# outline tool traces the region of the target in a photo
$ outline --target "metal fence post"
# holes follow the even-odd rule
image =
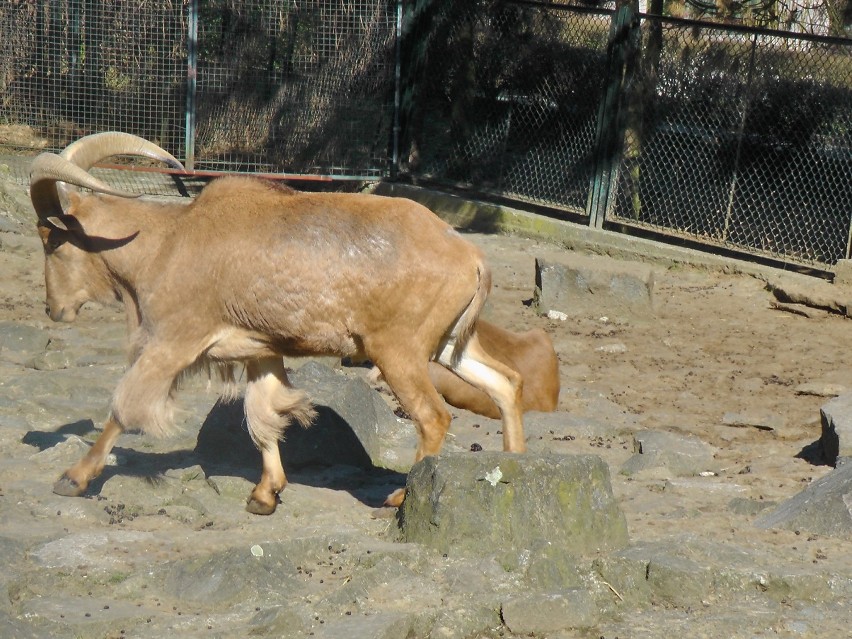
[[[638,28],[639,16],[630,6],[622,5],[613,16],[610,28],[607,50],[607,87],[599,108],[598,117],[594,163],[595,168],[592,176],[587,206],[590,226],[601,228],[605,220],[608,203],[613,195],[613,170],[619,163],[618,153],[623,132],[619,130],[619,109],[623,90],[624,72],[629,51],[628,40],[634,30]]]
[[[402,0],[396,0],[395,51],[394,88],[394,106],[392,132],[392,153],[390,171],[390,177],[393,181],[397,178],[399,167],[399,154],[401,123],[401,54],[402,56],[401,45],[402,22],[403,16],[403,4]]]
[[[746,124],[750,107],[755,57],[759,35],[755,33],[752,39],[746,83],[745,92],[739,126],[737,132],[737,146],[733,166],[733,174],[730,186],[729,193],[721,239],[723,241],[727,241],[733,212],[738,185],[739,174]]]
[[[194,170],[195,143],[196,103],[197,61],[198,15],[198,0],[191,0],[189,4],[187,43],[187,90],[185,110],[185,167],[189,170]]]

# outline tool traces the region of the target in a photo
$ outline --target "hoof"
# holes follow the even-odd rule
[[[388,496],[383,504],[388,507],[393,507],[397,508],[401,506],[404,500],[406,492],[404,488],[400,488],[395,491]]]
[[[260,515],[270,515],[274,513],[276,509],[278,501],[277,498],[273,500],[271,504],[262,502],[252,496],[247,500],[246,509],[247,511],[253,514]]]
[[[63,496],[68,496],[73,497],[82,495],[86,491],[86,486],[80,486],[77,481],[65,474],[53,484],[53,493]]]

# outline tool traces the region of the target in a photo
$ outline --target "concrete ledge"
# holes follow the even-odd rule
[[[374,190],[375,194],[408,198],[422,204],[456,227],[473,231],[509,234],[545,241],[570,249],[608,256],[620,259],[643,260],[667,266],[690,265],[731,273],[759,275],[764,279],[785,271],[763,265],[627,235],[560,220],[498,204],[465,198],[431,189],[397,183],[378,183]],[[816,278],[798,275],[811,283]]]

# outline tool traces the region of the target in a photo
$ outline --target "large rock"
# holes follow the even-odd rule
[[[484,555],[538,547],[544,542],[569,555],[579,555],[618,548],[627,543],[627,523],[612,494],[608,467],[599,457],[587,455],[567,456],[481,452],[477,453],[448,453],[435,457],[427,457],[412,468],[407,481],[407,493],[401,514],[402,538],[407,541],[423,543],[445,552]]]
[[[590,628],[598,622],[598,611],[593,598],[586,590],[573,588],[554,593],[527,593],[507,599],[500,608],[504,624],[515,634],[524,636],[541,635],[574,628]]]
[[[368,468],[374,466],[407,472],[413,462],[417,434],[410,422],[398,419],[380,396],[361,379],[336,371],[321,363],[309,361],[289,375],[293,385],[307,392],[317,411],[317,417],[309,427],[302,428],[295,424],[288,428],[281,446],[281,454],[285,469],[315,466],[347,465]],[[208,463],[260,467],[260,456],[252,444],[245,426],[242,400],[228,404],[219,403],[209,414],[199,433],[197,450]]]
[[[14,322],[0,322],[0,359],[14,363],[21,364],[35,355],[42,353],[47,346],[49,339],[47,332],[41,328],[29,326]]]
[[[374,466],[407,472],[413,463],[417,442],[415,429],[410,421],[398,418],[379,394],[362,379],[313,361],[308,361],[290,375],[293,385],[307,392],[322,414],[329,410],[328,421],[339,419],[352,431]],[[319,448],[324,449],[328,443],[323,443]]]
[[[805,490],[784,502],[772,511],[755,520],[755,525],[762,528],[780,528],[790,530],[803,530],[828,536],[845,537],[852,535],[852,462],[840,466],[825,476],[811,483]]]
[[[615,319],[647,315],[653,312],[653,291],[655,279],[654,272],[649,266],[634,262],[616,262],[589,256],[573,255],[568,263],[556,263],[536,258],[534,305],[540,314],[547,315],[553,312],[570,317],[590,314],[603,315]]]
[[[852,394],[843,394],[831,400],[820,408],[822,430],[820,443],[824,457],[831,464],[840,465],[852,456]]]

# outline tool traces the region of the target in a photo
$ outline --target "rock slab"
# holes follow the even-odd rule
[[[662,431],[642,431],[634,434],[634,450],[636,454],[625,462],[620,471],[626,475],[634,475],[644,470],[654,468],[666,468],[675,476],[693,476],[709,470],[715,465],[713,447],[694,436]]]
[[[852,457],[852,394],[845,394],[834,398],[821,407],[820,411],[822,428],[820,443],[824,457],[829,464],[839,465]]]
[[[812,483],[800,493],[780,504],[777,508],[756,520],[755,525],[762,528],[780,528],[790,530],[802,530],[834,537],[852,537],[852,462],[840,466],[828,474]]]
[[[624,262],[616,265],[587,256],[575,256],[570,263],[557,263],[537,258],[535,264],[535,287],[533,303],[538,312],[544,316],[552,312],[570,317],[574,317],[592,312],[612,317],[620,314],[633,317],[653,313],[654,271],[645,264]]]
[[[445,552],[482,556],[537,547],[546,542],[556,550],[575,556],[623,547],[628,541],[626,520],[612,493],[608,467],[599,457],[591,455],[543,455],[482,452],[478,453],[446,453],[440,456],[426,458],[414,466],[409,474],[401,517],[402,536],[405,541],[422,543]]]

